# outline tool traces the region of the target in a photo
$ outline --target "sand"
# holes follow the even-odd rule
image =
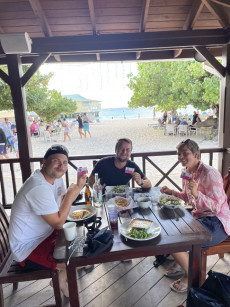
[[[98,124],[91,124],[90,129],[92,137],[87,136],[86,138],[80,140],[77,127],[73,127],[71,133],[72,141],[63,142],[63,139],[58,138],[58,143],[63,144],[69,149],[70,155],[81,155],[108,154],[114,153],[115,144],[117,139],[123,137],[129,137],[133,142],[133,152],[146,152],[168,150],[174,150],[176,146],[181,140],[186,139],[186,136],[165,136],[161,133],[157,133],[153,128],[147,125],[153,123],[153,119],[123,119],[121,120],[105,120]],[[32,140],[33,156],[39,156],[43,155],[46,149],[50,146],[50,142],[45,142],[43,137],[33,137]],[[204,141],[204,136],[191,136],[191,138],[195,140],[200,144],[201,148],[214,147],[218,145],[212,141]]]

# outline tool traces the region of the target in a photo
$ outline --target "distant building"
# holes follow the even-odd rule
[[[5,111],[0,111],[0,122],[4,122],[5,118],[8,118],[10,122],[14,122],[15,120],[14,110],[9,110]]]
[[[77,115],[75,114],[80,114],[87,113],[88,116],[90,120],[94,120],[98,118],[99,118],[99,113],[101,109],[101,105],[100,101],[95,100],[86,98],[78,94],[74,94],[70,95],[63,95],[63,96],[73,100],[76,103],[77,111],[76,113],[71,114],[71,117],[75,117]]]

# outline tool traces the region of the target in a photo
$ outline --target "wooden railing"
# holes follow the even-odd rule
[[[174,151],[158,151],[152,152],[132,153],[131,159],[137,163],[146,175],[152,182],[153,186],[159,186],[165,180],[177,189],[181,191],[181,181],[179,178],[179,171],[173,176],[176,178],[172,178],[173,171],[175,171],[179,163],[177,160],[177,152],[173,150]],[[12,205],[13,200],[22,184],[22,182],[19,159],[7,159],[3,160],[0,160],[0,174],[1,196],[1,201],[5,209],[10,209]],[[65,176],[66,187],[70,186],[69,185],[71,175],[76,178],[77,162],[78,166],[83,165],[87,165],[89,173],[90,173],[93,167],[93,161],[98,160],[106,156],[114,156],[111,154],[105,154],[101,155],[77,156],[71,156],[69,159],[69,168]],[[201,150],[202,158],[206,156],[205,164],[213,165],[214,155],[223,152],[223,148],[209,148]],[[39,169],[42,162],[42,157],[35,157],[30,159],[30,161],[34,167],[34,169]],[[166,167],[166,171],[162,169]],[[134,186],[134,182],[132,182],[132,186]]]

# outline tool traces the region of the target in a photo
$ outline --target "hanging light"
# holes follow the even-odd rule
[[[198,52],[196,52],[194,56],[194,58],[196,61],[201,63],[206,61],[206,59],[203,55]]]

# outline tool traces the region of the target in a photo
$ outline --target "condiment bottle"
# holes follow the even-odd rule
[[[88,177],[85,185],[85,190],[84,194],[85,192],[85,197],[86,205],[92,205],[91,196],[91,194],[88,182]]]

